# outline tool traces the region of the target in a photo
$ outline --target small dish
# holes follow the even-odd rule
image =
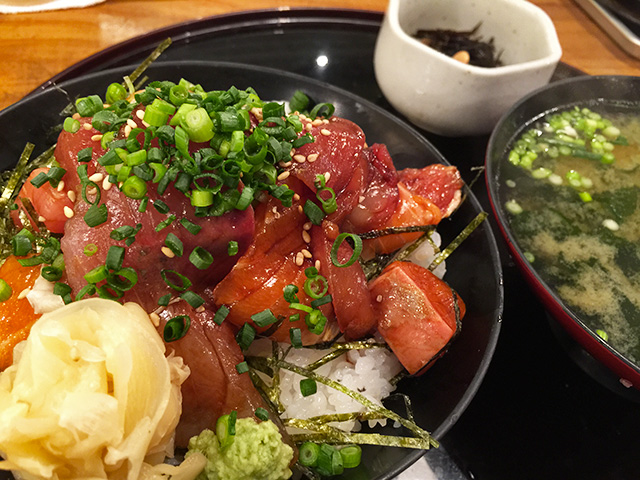
[[[388,101],[414,124],[428,131],[445,136],[479,135],[489,133],[506,110],[521,97],[549,81],[560,58],[562,52],[553,23],[544,11],[529,2],[520,0],[390,0],[377,41],[374,56],[374,66],[377,82]],[[485,41],[493,39],[497,51],[501,53],[502,66],[487,68],[462,63],[424,44],[412,36],[420,29],[446,29],[456,31],[469,31],[478,26],[477,35]]]

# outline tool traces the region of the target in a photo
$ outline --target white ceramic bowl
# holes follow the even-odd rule
[[[562,53],[553,23],[544,11],[525,0],[390,0],[376,44],[374,56],[374,66],[377,82],[388,101],[414,124],[428,131],[445,136],[479,135],[489,133],[502,115],[518,100],[531,91],[549,82]],[[470,31],[480,23],[477,35],[486,41],[493,38],[497,53],[501,52],[502,66],[493,68],[478,67],[462,63],[423,44],[411,36],[421,29],[446,29],[458,31]]]

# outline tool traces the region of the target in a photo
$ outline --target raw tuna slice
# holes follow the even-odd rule
[[[460,321],[465,313],[465,305],[452,288],[427,269],[409,262],[395,262],[386,267],[383,272],[369,285],[378,317],[378,331],[410,374],[421,374],[440,356],[445,352],[451,339],[457,334],[460,328]]]

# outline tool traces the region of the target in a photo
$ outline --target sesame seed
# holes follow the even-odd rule
[[[306,161],[306,157],[305,156],[300,154],[297,154],[293,157],[295,161],[299,163],[303,163]]]
[[[263,119],[263,112],[262,108],[254,107],[249,111],[256,117],[257,120],[261,122]]]
[[[42,223],[46,222],[46,218],[42,216],[38,216],[38,221]]]
[[[358,203],[362,203],[365,199],[365,196],[360,196],[358,200]]]
[[[612,231],[616,231],[619,230],[620,226],[619,225],[615,220],[611,219],[605,219],[602,223],[603,226],[608,229]]]
[[[304,257],[302,253],[303,252],[298,252],[295,259],[295,262],[297,266],[302,266],[304,262]]]
[[[321,129],[320,132],[322,135],[327,136],[331,135],[331,131],[327,129]]]
[[[137,128],[137,126],[136,122],[131,119],[127,119],[127,125],[131,127],[132,129]]]
[[[323,123],[322,119],[318,118],[316,118],[312,123],[313,126],[318,126],[323,124]]]
[[[156,312],[152,312],[149,316],[150,320],[155,327],[158,327],[160,322],[160,317]]]
[[[311,131],[313,127],[311,123],[307,123],[306,125],[305,123],[305,130],[307,131]]]
[[[302,233],[302,237],[305,243],[310,243],[311,239],[310,235],[307,230],[303,230]]]
[[[321,265],[321,263],[319,259],[317,259],[314,264],[315,268],[319,270]]]
[[[284,180],[290,176],[290,172],[289,171],[285,171],[278,175],[277,179],[280,180]]]
[[[80,114],[76,112],[72,116],[73,119],[77,120],[82,117],[80,115]]]
[[[307,222],[303,225],[303,229],[306,231],[308,231],[312,228],[312,224],[311,222]]]
[[[302,253],[303,256],[308,259],[312,258],[312,255],[310,251],[306,249],[302,249],[300,253]]]
[[[161,252],[166,256],[169,258],[174,258],[175,256],[174,252],[168,247],[164,246],[161,248]]]
[[[85,123],[81,126],[86,130],[90,130],[92,129],[92,125],[89,123]]]
[[[383,299],[382,295],[378,295],[376,298],[376,301],[379,303],[381,303]]]
[[[197,314],[198,313],[203,313],[205,311],[205,307],[202,305],[200,306],[195,310]]]
[[[67,191],[67,193],[69,199],[73,202],[77,201],[76,200],[76,195],[75,191],[71,190]]]
[[[294,201],[299,201],[300,199],[300,195],[296,193],[294,193],[293,198]]]
[[[302,122],[303,121],[307,119],[307,116],[304,114],[299,114],[299,118]]]
[[[300,205],[298,205],[298,209],[299,213],[304,213],[304,210],[302,206]]]
[[[31,289],[31,287],[28,287],[26,288],[20,292],[17,298],[19,299],[23,299],[30,293]]]
[[[293,157],[295,155],[296,151],[295,147],[294,149],[293,147],[290,151],[290,156]]]
[[[331,176],[330,172],[325,172],[324,176],[325,178],[325,182],[328,182]]]
[[[107,191],[111,188],[113,184],[110,182],[109,177],[105,177],[102,183],[102,188],[106,191]]]
[[[142,123],[145,128],[147,128],[151,125],[150,124],[143,120]]]
[[[101,182],[104,178],[104,174],[97,172],[90,176],[89,179],[92,182],[97,183]]]
[[[316,153],[315,153],[307,156],[307,161],[311,163],[315,162],[317,159],[319,155]]]
[[[74,211],[68,206],[64,206],[63,211],[65,216],[70,219],[71,218],[74,216]]]
[[[103,135],[101,134],[96,134],[91,137],[92,142],[93,141],[100,141],[103,137]]]
[[[65,186],[65,182],[63,181],[59,181],[57,188],[58,193],[63,191]]]
[[[275,205],[272,209],[273,214],[274,213],[277,213],[277,208]]]
[[[137,118],[140,118],[138,119],[143,120],[144,116],[144,111],[142,110],[137,110],[136,113]]]
[[[133,128],[128,125],[127,124],[124,128],[124,136],[128,138],[131,133],[132,129]]]
[[[96,195],[97,193],[97,188],[95,187],[90,187],[92,188],[87,189],[87,195]]]

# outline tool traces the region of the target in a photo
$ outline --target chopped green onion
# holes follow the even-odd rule
[[[92,151],[93,153],[92,147],[88,147],[80,150],[77,154],[77,158],[78,162],[83,163],[85,163],[91,161],[92,157]]]
[[[214,200],[214,196],[212,192],[207,190],[193,190],[191,193],[191,205],[197,207],[207,207],[213,204]]]
[[[84,275],[84,279],[90,284],[96,284],[106,279],[108,275],[108,270],[105,265],[101,265],[94,268],[88,272]]]
[[[3,279],[0,279],[0,302],[3,302],[7,300],[11,297],[12,293],[12,289],[10,285]]]
[[[309,200],[307,200],[303,206],[303,210],[306,215],[313,224],[317,225],[321,225],[323,219],[324,219],[325,215],[321,208],[314,203]]]
[[[32,250],[32,242],[30,238],[26,235],[16,234],[11,240],[13,254],[16,256],[25,256],[29,254]]]
[[[180,222],[184,228],[188,230],[191,234],[195,235],[199,233],[202,228],[201,226],[197,225],[185,218],[181,218]]]
[[[124,225],[113,229],[110,233],[110,238],[117,241],[122,241],[129,237],[135,233],[135,229],[128,225]]]
[[[116,271],[121,270],[125,254],[125,248],[120,246],[111,246],[108,251],[106,258],[105,265],[109,270]]]
[[[326,214],[334,213],[337,209],[336,195],[333,189],[329,187],[323,187],[318,189],[316,193],[316,198],[321,202],[322,208]],[[329,197],[325,198],[322,194],[328,193]]]
[[[107,284],[112,288],[116,290],[124,292],[130,290],[137,284],[138,280],[138,275],[134,268],[129,267],[125,267],[108,275],[107,280]]]
[[[183,256],[183,243],[174,233],[170,233],[166,236],[164,244],[177,256]]]
[[[30,183],[37,188],[39,188],[50,180],[46,172],[40,172],[37,176],[30,180]]]
[[[107,104],[113,104],[120,100],[126,99],[128,95],[126,88],[122,84],[118,83],[111,83],[107,88],[105,98]]]
[[[90,257],[94,255],[98,251],[98,247],[95,243],[91,243],[84,246],[83,252],[86,256]]]
[[[84,220],[86,224],[90,227],[95,227],[101,224],[106,222],[108,217],[108,212],[107,208],[105,204],[98,205],[94,204],[89,208],[84,216]]]
[[[289,107],[292,112],[299,112],[301,113],[307,111],[308,106],[310,101],[309,97],[305,93],[300,90],[296,90],[290,100]]]
[[[129,176],[124,182],[122,186],[122,190],[125,195],[130,198],[135,199],[140,199],[144,197],[147,192],[147,186],[145,182],[140,178],[136,176]]]
[[[96,292],[96,286],[93,284],[87,284],[78,292],[75,298],[75,302],[82,299],[86,296],[90,295],[94,295]]]
[[[283,295],[285,300],[290,303],[298,303],[299,301],[298,296],[297,298],[296,294],[299,290],[299,289],[296,285],[290,284],[283,289]]]
[[[311,111],[309,115],[310,119],[315,119],[316,117],[321,116],[328,118],[332,116],[335,111],[335,107],[330,103],[320,103],[315,106]]]
[[[205,300],[199,295],[189,290],[182,293],[180,297],[188,303],[193,309],[197,309],[205,303]]]
[[[235,427],[237,416],[237,411],[234,410],[229,414],[221,416],[216,423],[216,435],[220,444],[220,448],[224,450],[230,446],[235,441]]]
[[[228,255],[230,256],[234,256],[238,254],[239,248],[238,246],[238,242],[234,241],[229,241],[228,246]]]
[[[320,299],[327,293],[328,289],[328,283],[325,277],[319,275],[313,276],[315,277],[305,279],[304,288],[305,293],[310,297],[314,299]]]
[[[319,445],[313,442],[306,441],[299,448],[299,461],[301,465],[309,467],[313,467],[317,466],[318,458],[320,450]]]
[[[334,476],[342,474],[344,470],[344,467],[342,457],[339,451],[333,446],[326,444],[321,444],[316,469],[321,476]]]
[[[192,251],[189,257],[190,262],[197,268],[201,270],[205,270],[212,264],[214,260],[212,255],[207,250],[200,246],[196,246]]]
[[[168,169],[164,164],[155,162],[152,162],[148,164],[151,169],[153,170],[154,174],[152,181],[154,183],[159,183],[166,173],[167,169]]]
[[[339,449],[340,454],[342,458],[344,468],[354,468],[358,466],[361,462],[362,450],[359,445],[349,445]]]
[[[191,288],[192,283],[187,277],[174,270],[164,269],[160,273],[165,283],[170,287],[176,290],[181,292],[186,291],[190,286]],[[172,277],[176,277],[179,283],[172,280]]]
[[[236,335],[236,341],[240,347],[243,351],[247,350],[255,338],[256,334],[255,328],[249,323],[245,323],[240,329]]]
[[[207,142],[213,138],[214,134],[213,130],[214,126],[208,112],[204,108],[199,107],[184,114],[180,121],[180,125],[186,132],[190,140],[198,143]]]
[[[300,328],[290,328],[290,332],[289,330],[291,345],[295,348],[302,348],[303,344],[302,343],[302,339],[301,332]]]
[[[344,232],[339,234],[331,248],[330,256],[333,264],[338,267],[348,267],[355,263],[361,254],[363,246],[362,239],[358,235]],[[354,245],[351,257],[346,262],[342,263],[338,258],[338,251],[341,243],[349,238],[353,241]]]
[[[138,208],[138,212],[143,213],[145,213],[149,201],[149,197],[147,196],[145,196],[142,200],[139,207]]]
[[[261,420],[265,421],[269,419],[269,415],[268,411],[264,408],[262,407],[258,407],[255,411],[255,416]]]
[[[79,130],[81,126],[79,121],[71,117],[66,117],[63,123],[63,130],[66,132],[71,133],[75,133]]]
[[[225,305],[221,305],[216,312],[214,316],[213,320],[216,324],[221,325],[229,313],[229,309]]]
[[[317,391],[317,384],[315,380],[310,378],[305,378],[300,381],[300,389],[302,396],[306,397],[315,394]]]
[[[171,294],[167,294],[160,297],[157,302],[159,306],[168,306],[172,296]]]
[[[250,370],[246,361],[244,361],[236,365],[236,370],[238,374],[242,374],[247,372]]]
[[[103,110],[104,107],[101,98],[97,95],[91,95],[91,96],[79,98],[76,100],[75,104],[77,112],[83,117],[91,117],[98,112]]]
[[[332,300],[332,296],[330,295],[325,295],[321,297],[316,299],[311,302],[311,306],[314,308],[317,308],[322,305],[330,303]]]
[[[261,312],[251,315],[251,318],[255,324],[259,327],[265,327],[274,323],[278,320],[277,319],[270,309],[266,309]]]
[[[180,315],[172,318],[166,323],[163,332],[163,337],[166,342],[171,342],[179,340],[185,336],[190,327],[191,321],[190,317],[187,315]]]
[[[162,230],[170,225],[175,221],[176,217],[174,214],[170,214],[166,219],[162,221],[155,227],[155,231],[158,232]]]
[[[145,164],[147,160],[147,150],[139,150],[128,154],[127,153],[125,163],[129,166],[133,166]]]
[[[187,89],[184,85],[174,85],[169,92],[169,99],[174,105],[179,106],[183,104],[189,98],[189,93]]]
[[[54,283],[53,293],[62,297],[64,303],[67,304],[72,302],[71,295],[72,290],[70,286],[66,284],[61,282]]]

